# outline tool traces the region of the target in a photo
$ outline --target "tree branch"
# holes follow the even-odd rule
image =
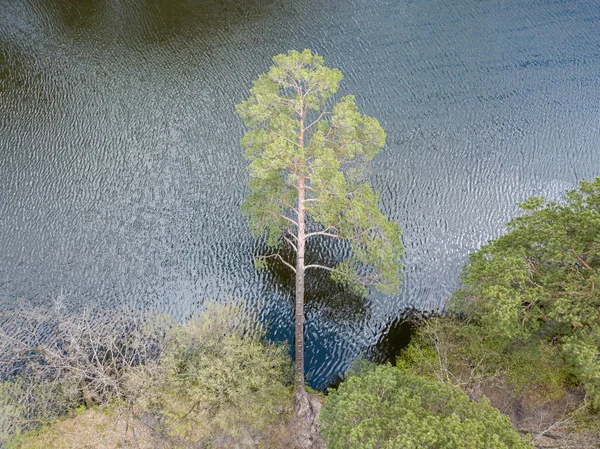
[[[289,239],[284,235],[282,235],[283,239],[297,252],[298,250],[296,245]]]
[[[297,243],[298,241],[298,237],[287,228],[287,231],[288,235],[294,238]],[[282,237],[284,236],[282,233]]]
[[[283,202],[284,205],[291,210],[296,213],[297,216],[298,214],[298,213],[297,209],[286,202]]]
[[[333,271],[333,268],[317,264],[311,264],[305,266],[305,270],[306,270],[310,268],[320,268],[329,271]]]
[[[325,114],[331,114],[331,112],[327,111],[323,111],[315,121],[314,121],[306,127],[305,126],[304,131],[308,130],[310,128],[321,120]]]
[[[575,248],[571,248],[572,252],[572,254],[580,264],[584,266],[587,269],[591,270],[591,269],[590,265],[585,262],[581,257],[574,249]]]
[[[342,239],[338,234],[334,234],[326,231],[331,230],[337,231],[336,227],[331,226],[322,231],[318,231],[309,233],[305,235],[306,240],[310,237],[318,235],[326,236],[335,238]]]
[[[280,218],[282,218],[290,222],[296,226],[297,228],[298,224],[295,220],[294,220],[282,214],[278,214]]]
[[[268,256],[259,256],[257,257],[265,259],[268,258],[275,257],[279,259],[282,263],[288,267],[295,273],[296,273],[296,271],[295,267],[290,264],[286,261],[284,260],[280,254],[276,253],[277,254],[272,254]]]
[[[295,142],[292,140],[286,137],[285,136],[278,133],[274,132],[274,135],[283,139],[289,143],[295,146],[297,146],[297,142]]]

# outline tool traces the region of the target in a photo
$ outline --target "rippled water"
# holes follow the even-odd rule
[[[288,340],[292,335],[291,277],[281,268],[257,275],[251,264],[256,245],[238,208],[247,193],[245,167],[239,140],[244,131],[233,107],[247,97],[253,78],[268,69],[272,56],[290,49],[312,48],[345,73],[342,94],[355,94],[362,111],[379,119],[388,134],[387,146],[376,160],[372,179],[381,192],[382,208],[403,225],[406,250],[404,288],[398,298],[372,294],[364,301],[336,288],[324,277],[315,278],[309,287],[306,364],[314,386],[321,386],[359,354],[378,342],[387,349],[386,329],[408,307],[439,309],[457,284],[459,271],[469,252],[500,233],[506,221],[517,213],[516,204],[532,193],[555,197],[579,181],[600,175],[600,4],[595,0],[559,1],[487,0],[331,0],[246,0],[0,0],[0,299],[5,305],[21,297],[44,303],[62,292],[72,301],[109,307],[126,303],[141,309],[155,307],[183,318],[199,309],[205,299],[245,298],[256,313],[270,322],[270,337]],[[316,257],[335,257],[336,246],[318,249]]]

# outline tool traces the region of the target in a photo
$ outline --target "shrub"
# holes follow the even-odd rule
[[[401,353],[397,360],[398,367],[414,374],[422,375],[468,389],[477,389],[483,383],[488,385],[497,383],[508,386],[519,395],[526,395],[537,401],[545,402],[559,399],[564,395],[566,387],[569,383],[569,375],[561,366],[557,348],[545,341],[539,341],[535,344],[506,346],[505,342],[487,337],[480,324],[450,314],[445,316],[431,318],[421,324],[412,337],[410,343]],[[538,368],[544,366],[543,371]]]
[[[320,427],[329,449],[437,449],[441,448],[456,449],[523,449],[531,447],[512,427],[508,418],[502,415],[484,399],[479,402],[471,401],[463,391],[458,388],[423,377],[410,374],[396,367],[383,365],[369,367],[351,376],[335,391],[330,394],[321,412]]]
[[[291,366],[285,347],[267,343],[262,340],[263,332],[256,322],[248,319],[237,305],[210,308],[182,326],[176,326],[167,335],[160,358],[135,368],[128,386],[136,399],[136,408],[151,412],[162,425],[162,432],[183,443],[192,444],[211,442],[219,447],[227,447],[239,444],[249,448],[260,436],[263,430],[277,421],[290,405],[291,395],[287,386],[291,383]]]
[[[2,310],[0,318],[0,400],[0,443],[15,434],[38,427],[73,410],[85,402],[88,406],[126,397],[125,384],[126,375],[132,367],[147,360],[157,343],[154,332],[142,326],[143,317],[136,318],[133,313],[116,313],[111,320],[104,311],[85,311],[78,313],[67,309],[63,301],[57,300],[52,308],[37,308],[22,302],[11,309]]]
[[[600,177],[593,182],[582,182],[579,191],[568,191],[563,204],[547,202],[542,198],[531,198],[520,206],[528,213],[509,222],[507,234],[489,243],[471,255],[462,277],[464,287],[456,293],[453,301],[455,310],[466,315],[477,323],[485,340],[494,341],[506,351],[513,354],[525,347],[529,350],[553,346],[559,354],[562,367],[573,375],[584,386],[595,407],[600,406]]]

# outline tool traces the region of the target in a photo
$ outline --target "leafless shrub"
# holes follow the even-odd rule
[[[158,356],[161,345],[161,333],[158,327],[147,328],[148,317],[120,310],[108,314],[105,310],[82,310],[77,312],[69,308],[63,297],[59,296],[48,307],[35,307],[28,303],[21,302],[11,307],[3,307],[0,313],[0,442],[10,435],[46,422],[82,404],[89,406],[107,402],[113,399],[126,397],[126,377],[133,367]]]

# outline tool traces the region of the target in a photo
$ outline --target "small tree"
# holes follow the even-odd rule
[[[242,140],[249,166],[251,192],[242,208],[250,219],[250,226],[255,235],[266,235],[270,253],[256,257],[257,268],[264,266],[265,258],[276,258],[295,273],[295,392],[298,403],[306,398],[304,386],[304,287],[305,271],[313,269],[330,270],[332,279],[366,295],[367,287],[374,286],[384,293],[396,292],[400,284],[402,246],[398,224],[387,219],[377,207],[378,196],[364,178],[367,165],[385,144],[385,133],[376,119],[360,114],[352,96],[343,97],[331,110],[326,109],[327,101],[337,90],[342,77],[340,70],[324,67],[322,57],[305,50],[301,53],[294,51],[274,57],[274,66],[254,82],[250,98],[237,106],[237,111],[249,129]],[[305,262],[306,242],[316,238],[340,239],[348,243],[351,255],[335,267]],[[281,245],[290,247],[296,254],[295,264],[287,262],[280,253]]]
[[[508,233],[489,243],[471,255],[462,277],[464,287],[455,294],[454,307],[468,316],[480,326],[482,338],[498,347],[504,347],[509,354],[529,348],[536,352],[539,345],[555,347],[562,359],[564,367],[582,383],[594,406],[600,410],[600,278],[600,177],[591,182],[582,180],[579,190],[568,191],[563,203],[546,202],[544,198],[533,197],[520,205],[528,214],[516,218],[508,224]]]

